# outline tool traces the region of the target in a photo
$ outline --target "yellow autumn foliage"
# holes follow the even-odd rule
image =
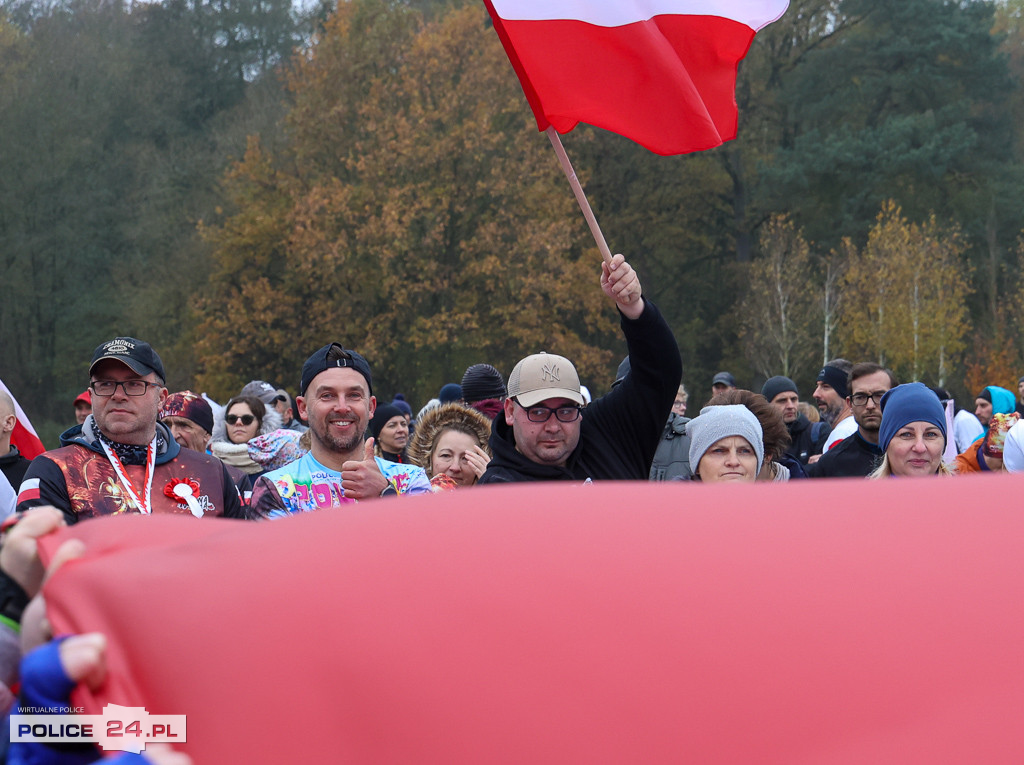
[[[952,359],[963,352],[968,325],[966,301],[969,286],[960,257],[964,247],[960,230],[941,227],[933,215],[924,225],[905,220],[899,206],[891,200],[884,203],[864,249],[859,252],[847,244],[850,259],[844,282],[843,315],[839,331],[845,355],[849,358],[870,358],[890,367],[904,380],[925,380],[945,386]]]

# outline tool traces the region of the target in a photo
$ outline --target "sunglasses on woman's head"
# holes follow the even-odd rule
[[[230,414],[225,417],[226,422],[231,425],[234,425],[240,421],[242,425],[247,426],[251,425],[255,419],[255,416],[251,414],[238,415]]]

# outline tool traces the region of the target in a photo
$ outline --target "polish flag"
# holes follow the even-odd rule
[[[24,411],[13,394],[0,379],[0,388],[10,396],[14,404],[16,423],[11,438],[12,445],[16,446],[21,454],[28,459],[32,459],[47,450],[45,448]]]
[[[582,121],[623,135],[656,153],[670,155],[710,149],[736,136],[737,110],[734,93],[738,62],[745,56],[756,32],[785,13],[789,0],[484,0],[497,32],[514,67],[541,131],[550,126],[565,134]]]

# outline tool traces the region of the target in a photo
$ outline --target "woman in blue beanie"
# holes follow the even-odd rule
[[[897,386],[886,393],[881,400],[882,416],[879,433],[879,448],[886,453],[881,464],[869,478],[927,476],[951,473],[942,460],[946,442],[946,423],[944,410],[938,396],[923,383],[915,382]]]

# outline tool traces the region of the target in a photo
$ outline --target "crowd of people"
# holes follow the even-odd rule
[[[28,461],[10,442],[15,417],[12,399],[0,391],[0,507],[11,526],[40,505],[56,508],[64,525],[108,515],[164,513],[260,520],[396,497],[508,482],[638,480],[711,483],[773,481],[838,477],[884,478],[1024,470],[1024,376],[1018,394],[990,385],[978,394],[973,413],[956,407],[948,392],[915,382],[900,384],[891,371],[875,363],[832,360],[821,369],[808,407],[790,377],[773,376],[756,392],[739,388],[732,373],[714,375],[709,398],[696,417],[686,417],[690,394],[682,384],[681,361],[672,332],[655,305],[643,297],[638,275],[619,254],[601,269],[600,286],[617,308],[628,352],[608,393],[592,399],[570,359],[544,351],[522,358],[505,378],[491,363],[474,364],[416,413],[400,393],[387,403],[376,400],[370,361],[336,341],[314,350],[301,367],[297,395],[259,379],[249,383],[223,405],[190,390],[168,392],[162,359],[146,341],[118,336],[94,349],[87,389],[73,401],[77,424],[62,433],[59,447]],[[16,644],[22,617],[39,584],[3,567],[0,556],[0,637]],[[10,686],[18,671],[8,665],[4,679]]]
[[[161,511],[244,518],[269,518],[376,498],[506,482],[543,480],[774,481],[815,478],[1015,471],[1024,468],[1023,376],[1017,394],[993,384],[978,392],[973,412],[957,407],[947,391],[899,381],[891,371],[878,364],[835,359],[822,367],[807,403],[792,379],[781,375],[769,378],[758,392],[740,389],[733,374],[721,371],[711,379],[710,397],[697,418],[686,417],[689,393],[681,382],[681,364],[672,333],[656,308],[644,298],[634,270],[619,256],[602,270],[602,287],[619,309],[628,352],[608,393],[593,400],[569,358],[543,351],[524,358],[505,376],[490,363],[474,363],[415,414],[401,393],[384,403],[375,399],[369,360],[339,343],[329,343],[312,354],[302,367],[298,396],[262,380],[252,380],[223,405],[189,390],[167,392],[163,362],[149,343],[130,337],[117,337],[94,350],[88,388],[72,401],[77,424],[60,435],[61,446],[29,461],[11,442],[15,413],[10,397],[0,391],[0,512],[5,516],[43,504],[59,508],[69,523],[100,515]],[[915,418],[891,427],[911,411]]]

